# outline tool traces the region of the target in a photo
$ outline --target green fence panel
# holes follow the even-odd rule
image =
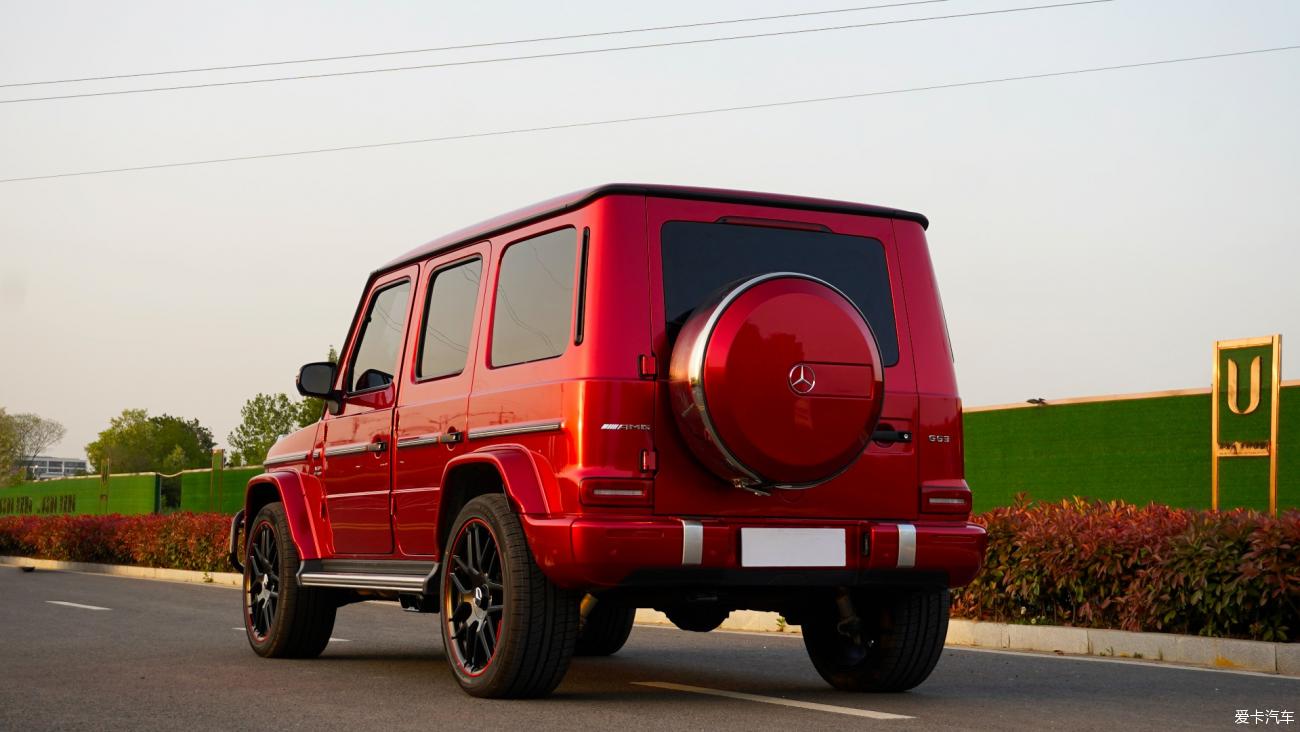
[[[248,481],[254,476],[265,471],[260,465],[250,467],[226,468],[219,472],[217,482],[213,478],[213,470],[197,470],[182,474],[180,510],[194,512],[216,512],[232,514],[243,508],[244,495]]]
[[[210,497],[211,487],[211,471],[207,470],[186,472],[181,475],[181,493],[180,510],[191,512],[209,512],[212,508],[212,501]]]
[[[0,490],[0,515],[29,514],[143,514],[158,511],[160,498],[158,478],[155,473],[110,476],[106,485],[99,476],[92,476],[23,483],[17,486]]]
[[[21,484],[13,487],[0,489],[0,515],[47,514],[102,513],[100,477],[79,477]]]
[[[1155,502],[1183,508],[1205,509],[1211,506],[1210,397],[1206,394],[1053,405],[972,412],[964,416],[966,473],[974,495],[976,512],[1011,503],[1018,492],[1037,500],[1053,501],[1077,496],[1105,500],[1117,499],[1139,504]],[[1278,508],[1300,507],[1300,387],[1286,387],[1280,401],[1278,452]],[[1229,458],[1220,460],[1220,508],[1244,507],[1268,509],[1268,459],[1264,458]]]
[[[108,482],[107,513],[126,514],[145,514],[157,512],[160,508],[158,474],[144,474],[110,475]]]
[[[249,479],[266,471],[260,465],[246,468],[229,468],[223,471],[219,510],[224,513],[232,514],[244,508],[244,498]]]

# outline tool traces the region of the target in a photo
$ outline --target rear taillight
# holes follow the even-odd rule
[[[648,480],[620,479],[588,479],[581,482],[580,497],[583,504],[588,505],[615,506],[651,506],[653,482]]]
[[[934,481],[923,483],[921,487],[920,498],[921,502],[920,511],[924,514],[949,514],[966,515],[970,513],[972,505],[971,492],[964,479],[952,480]]]

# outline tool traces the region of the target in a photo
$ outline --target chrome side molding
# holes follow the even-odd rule
[[[383,441],[377,441],[373,442],[345,444],[340,446],[328,447],[324,450],[325,457],[333,457],[365,453],[370,452],[381,452],[386,449],[387,443]]]
[[[442,433],[431,433],[431,434],[402,438],[397,441],[397,445],[398,449],[418,447],[439,443]]]
[[[403,438],[397,441],[397,449],[420,447],[435,444],[457,444],[463,440],[464,433],[452,429],[445,432],[437,432]]]
[[[270,458],[263,459],[263,466],[270,466],[293,462],[303,461],[307,459],[310,453],[307,451],[288,453]]]
[[[539,432],[555,431],[563,428],[563,420],[555,419],[513,423],[468,429],[468,438],[473,439],[478,439]]]

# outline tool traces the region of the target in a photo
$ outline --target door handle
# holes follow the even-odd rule
[[[908,443],[912,442],[912,432],[903,430],[904,431],[889,429],[880,429],[873,432],[872,437],[872,441],[886,443]]]
[[[463,433],[450,427],[447,431],[439,435],[438,442],[442,444],[455,444],[460,443],[463,439]]]
[[[377,440],[366,446],[366,452],[381,453],[387,448],[387,443],[383,440]]]

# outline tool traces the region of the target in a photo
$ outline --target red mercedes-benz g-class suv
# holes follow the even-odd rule
[[[868,205],[758,193],[651,185],[609,185],[567,195],[437,239],[377,269],[368,280],[338,363],[308,363],[297,376],[300,393],[326,400],[320,422],[279,440],[248,487],[245,507],[231,525],[231,562],[244,572],[244,619],[252,649],[267,657],[311,657],[326,648],[338,607],[362,599],[398,600],[408,609],[438,613],[449,666],[466,692],[489,697],[545,696],[559,684],[573,655],[614,654],[628,638],[636,608],[658,608],[683,630],[712,631],[736,608],[776,611],[801,628],[814,667],[835,688],[862,691],[901,691],[923,682],[939,659],[946,633],[950,588],[969,583],[982,562],[986,533],[968,521],[972,497],[963,477],[961,407],[922,215]]]

